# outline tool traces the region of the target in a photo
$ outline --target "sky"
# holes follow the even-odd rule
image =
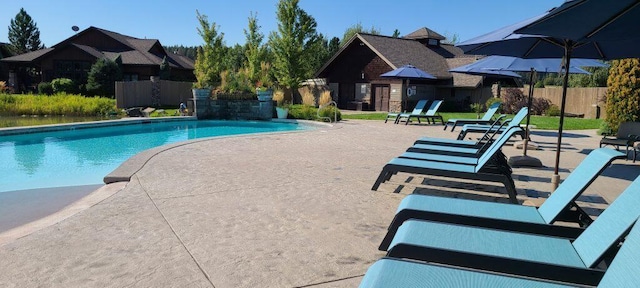
[[[41,42],[50,47],[73,35],[72,26],[78,26],[81,31],[92,26],[138,38],[157,39],[165,46],[172,45],[197,46],[203,41],[197,33],[196,10],[219,26],[219,31],[224,33],[225,45],[245,44],[244,30],[247,26],[247,19],[252,12],[256,13],[262,33],[266,35],[277,29],[276,8],[278,0],[183,0],[179,1],[153,0],[3,0],[0,16],[0,42],[8,42],[8,29],[10,22],[22,8],[32,17],[40,31]],[[532,1],[510,0],[400,0],[390,1],[368,0],[300,0],[299,6],[316,20],[318,32],[323,34],[329,39],[333,37],[342,38],[345,30],[359,23],[367,30],[373,27],[384,35],[392,35],[397,28],[402,36],[423,27],[426,27],[450,39],[456,35],[459,42],[473,38],[511,24],[539,15],[551,8],[562,4],[564,0],[536,0]]]

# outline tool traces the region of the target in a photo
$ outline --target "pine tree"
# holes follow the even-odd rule
[[[44,48],[44,47],[40,41],[40,32],[32,18],[27,13],[22,7],[14,19],[11,20],[8,29],[8,38],[12,46],[12,48],[16,54],[22,54]]]
[[[607,116],[606,121],[609,127],[613,131],[617,131],[619,124],[626,121],[638,121],[640,117],[640,61],[637,59],[623,59],[612,61],[607,82],[606,103],[606,108]]]
[[[285,88],[285,99],[292,100],[292,94],[299,86],[301,81],[313,73],[305,62],[315,50],[309,48],[315,46],[318,39],[318,35],[316,31],[317,24],[314,18],[301,9],[298,4],[299,0],[280,0],[277,5],[277,13],[278,27],[277,32],[271,32],[269,39],[269,45],[272,50],[274,58],[273,67],[274,75],[280,86]]]
[[[120,66],[121,60],[119,56],[115,61],[104,59],[100,59],[92,65],[90,72],[88,74],[88,79],[86,88],[89,94],[114,98],[115,92],[115,81],[122,81],[122,74]]]
[[[348,41],[356,34],[359,33],[363,33],[375,35],[381,35],[380,30],[372,26],[369,30],[365,29],[360,21],[358,23],[353,25],[345,30],[340,45],[343,46]]]

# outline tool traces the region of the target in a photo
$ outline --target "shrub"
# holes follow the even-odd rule
[[[546,111],[545,114],[548,116],[560,116],[560,109],[557,105],[553,104],[552,103]]]
[[[43,95],[8,95],[6,94],[0,95],[0,110],[9,115],[55,115],[78,116],[88,116],[107,115],[113,113],[116,109],[115,100],[106,98],[92,97],[86,97],[79,95],[71,95],[63,93],[49,96]]]
[[[320,106],[328,103],[334,100],[332,98],[331,95],[331,91],[327,90],[326,90],[321,93],[318,103]]]
[[[521,90],[517,88],[507,88],[502,98],[502,109],[504,113],[513,114],[517,113],[521,108],[527,106],[527,98]]]
[[[607,121],[602,121],[599,128],[597,132],[600,135],[612,135],[614,131],[613,130],[609,125]]]
[[[333,120],[335,115],[337,117],[337,121],[341,121],[342,119],[340,110],[336,107],[332,105],[330,105],[324,107],[320,109],[318,113],[320,117],[327,117]]]
[[[535,96],[532,100],[531,110],[528,112],[534,115],[541,115],[545,113],[549,108],[552,105],[550,100],[549,100],[545,98],[535,98]]]
[[[74,83],[71,79],[65,78],[57,78],[53,80],[52,80],[51,84],[53,91],[53,93],[65,93],[70,94],[75,93],[75,90]]]
[[[53,93],[53,87],[51,83],[49,82],[43,82],[39,83],[37,88],[39,94],[50,95],[54,94]]]
[[[544,88],[545,86],[543,82],[539,80],[539,81],[536,82],[534,86],[536,88]]]
[[[5,81],[0,81],[0,93],[4,93],[4,92],[8,91],[8,88]]]
[[[291,118],[297,119],[310,120],[315,120],[317,116],[317,110],[313,106],[297,104],[298,105],[292,105],[288,106],[289,110],[289,114]]]
[[[612,61],[607,82],[606,101],[606,121],[611,129],[617,131],[619,124],[628,121],[638,121],[640,118],[640,107],[638,104],[640,101],[640,74],[640,60],[636,59],[624,59]]]

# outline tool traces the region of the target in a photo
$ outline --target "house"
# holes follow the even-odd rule
[[[419,99],[444,99],[448,109],[468,109],[470,103],[482,101],[491,96],[490,89],[492,79],[469,75],[448,72],[453,68],[474,62],[479,58],[473,55],[464,55],[463,51],[453,45],[444,43],[445,37],[427,28],[421,28],[401,38],[360,33],[355,35],[326,63],[316,72],[315,77],[325,79],[332,91],[333,98],[341,109],[348,109],[382,111],[395,111],[410,110]],[[410,80],[407,84],[406,80],[379,77],[384,73],[408,64],[412,65],[436,77],[436,80]],[[482,93],[483,81],[489,84],[489,92]]]
[[[0,42],[0,60],[7,57],[13,56],[13,52],[11,51],[10,44],[6,43]],[[2,62],[0,62],[0,81],[7,81],[8,79],[9,73],[9,69],[7,64]]]
[[[194,64],[192,60],[184,56],[167,52],[157,39],[141,39],[94,27],[90,27],[51,47],[2,59],[1,62],[8,65],[12,75],[9,79],[10,85],[26,88],[42,81],[50,81],[57,78],[68,78],[79,84],[86,83],[89,70],[98,59],[106,59],[121,62],[124,81],[148,80],[153,76],[160,75],[160,65],[165,58],[170,67],[171,78],[175,80],[192,81],[196,78],[193,74]],[[26,76],[25,73],[16,73],[20,67],[36,68],[35,78]]]

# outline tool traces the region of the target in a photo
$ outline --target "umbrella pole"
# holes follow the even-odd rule
[[[553,191],[558,187],[560,181],[559,170],[559,165],[561,148],[563,128],[564,118],[565,114],[566,98],[568,82],[569,75],[568,70],[570,66],[570,62],[573,43],[572,41],[567,41],[565,44],[565,53],[564,57],[565,61],[564,66],[565,74],[564,74],[562,95],[561,102],[560,114],[558,136],[555,161],[554,174],[551,179]]]
[[[528,145],[530,134],[530,127],[529,129],[530,122],[530,118],[532,102],[534,89],[534,85],[533,82],[535,78],[535,74],[536,72],[534,68],[531,68],[530,83],[529,91],[528,104],[528,108],[526,122],[525,132],[525,136],[523,150],[523,156],[527,156]]]
[[[523,155],[510,157],[508,160],[509,165],[513,167],[543,167],[542,162],[538,159],[534,157],[527,156],[527,151],[529,144],[529,137],[530,133],[529,129],[530,121],[530,111],[532,104],[533,94],[534,88],[533,83],[535,75],[535,70],[532,66],[531,71],[528,103],[527,120],[526,118],[525,135],[524,140],[521,142],[523,146]]]

